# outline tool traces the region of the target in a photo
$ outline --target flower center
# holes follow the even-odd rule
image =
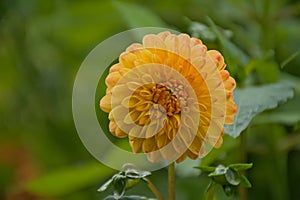
[[[172,94],[172,91],[165,86],[164,86],[160,84],[157,84],[152,87],[153,97],[152,101],[156,104],[160,105],[164,108],[166,113],[168,116],[172,116],[175,114],[179,114],[181,110],[180,107],[180,105],[178,99],[176,95]]]

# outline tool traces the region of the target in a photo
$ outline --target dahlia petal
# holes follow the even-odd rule
[[[123,138],[127,136],[128,135],[124,132],[118,127],[116,127],[114,134],[114,135],[118,137]]]
[[[111,95],[105,95],[100,101],[100,108],[105,112],[110,112],[112,108],[110,107],[112,106],[111,103]]]
[[[158,148],[160,149],[166,145],[167,145],[170,140],[168,138],[165,134],[160,134],[162,135],[156,136],[156,143]]]
[[[164,41],[166,37],[170,35],[171,33],[169,31],[165,31],[160,33],[157,35],[159,37]]]
[[[144,140],[144,139],[139,138],[135,138],[129,137],[129,141],[131,146],[134,153],[138,153],[142,151],[142,147]]]
[[[180,34],[178,35],[179,45],[179,55],[186,59],[189,59],[190,57],[191,50],[190,49],[190,37],[186,34]]]
[[[225,65],[223,56],[221,55],[219,51],[214,50],[210,50],[206,53],[208,53],[214,62],[215,64],[216,62],[217,67],[219,70],[223,70],[224,69],[226,65]]]
[[[119,58],[119,62],[120,62],[122,66],[130,69],[134,68],[136,65],[135,63],[137,59],[137,56],[135,54],[126,52],[127,53],[122,53]]]
[[[121,78],[121,74],[118,72],[113,72],[109,74],[106,78],[105,82],[107,86],[112,87],[116,85],[120,79]]]
[[[225,119],[224,123],[227,124],[233,124],[234,122],[234,116],[232,115],[230,116],[226,116]]]
[[[192,62],[194,58],[196,58],[201,57],[205,59],[205,55],[207,51],[207,47],[205,45],[200,44],[193,46],[191,49],[191,56]]]
[[[111,132],[115,132],[117,125],[114,121],[110,121],[109,126],[109,131]]]
[[[157,151],[153,151],[155,152],[151,152],[147,153],[147,159],[151,162],[158,162],[161,158],[161,152]]]
[[[126,49],[127,52],[129,52],[141,49],[144,47],[139,43],[134,43],[132,44],[128,47]]]
[[[205,65],[206,61],[205,57],[193,57],[195,58],[191,60],[192,65],[194,66],[199,70],[201,70],[204,65]]]
[[[154,137],[150,138],[146,138],[148,139],[144,140],[142,147],[143,149],[143,152],[148,153],[153,151],[156,150],[156,143]]]
[[[147,126],[146,133],[146,138],[149,138],[153,136],[159,132],[162,127],[159,127],[159,124],[154,121],[150,121],[152,122]]]
[[[224,82],[224,86],[226,90],[233,90],[236,86],[235,80],[231,77],[230,77],[225,81]]]
[[[145,48],[164,49],[163,50],[167,49],[166,48],[166,46],[162,39],[156,35],[152,34],[148,34],[150,35],[146,35],[143,39],[143,44]]]
[[[199,156],[199,155],[192,152],[188,149],[186,152],[187,156],[192,159],[194,160],[198,158]]]
[[[179,157],[176,161],[178,163],[179,163],[185,160],[187,156],[187,154],[185,153]]]
[[[176,56],[176,53],[178,53],[179,45],[179,41],[178,37],[174,36],[176,35],[171,34],[166,37],[164,42],[167,48],[167,50],[171,52],[174,57],[174,52]],[[178,59],[177,57],[176,59]]]
[[[119,71],[122,67],[123,66],[119,63],[116,63],[118,64],[114,64],[113,67],[112,65],[109,71],[109,73],[115,72]]]
[[[228,101],[226,105],[226,115],[234,115],[237,111],[238,109],[236,105],[233,101]]]
[[[201,147],[203,142],[199,137],[194,137],[192,144],[189,146],[188,150],[194,154],[197,155],[199,155],[200,149],[199,147]]]
[[[221,76],[223,81],[226,81],[230,76],[229,72],[226,70],[221,70],[220,73]]]

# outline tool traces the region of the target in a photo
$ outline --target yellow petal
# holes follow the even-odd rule
[[[101,99],[100,104],[100,108],[105,112],[110,112],[112,108],[111,107],[111,95],[106,95]]]

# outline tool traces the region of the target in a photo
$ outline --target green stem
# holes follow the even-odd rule
[[[169,189],[168,187],[169,200],[175,200],[175,165],[173,161],[169,166],[168,169],[168,183]]]
[[[148,188],[150,189],[157,199],[158,200],[164,200],[164,197],[162,195],[155,186],[149,179],[146,179]]]
[[[207,191],[206,198],[204,199],[209,200],[214,200],[215,187],[215,183],[210,183],[213,185],[210,185],[208,190]]]
[[[240,162],[242,163],[246,163],[247,161],[247,135],[248,129],[245,130],[247,131],[242,132],[242,134],[240,136],[240,145],[239,149],[240,153]],[[239,199],[242,200],[247,200],[247,189],[244,187],[239,187]],[[246,173],[244,172],[241,173],[246,176]]]

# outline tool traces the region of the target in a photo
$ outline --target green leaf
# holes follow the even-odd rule
[[[241,174],[240,175],[240,184],[245,187],[250,188],[252,187],[252,185],[248,179],[247,178],[247,177]]]
[[[233,137],[238,137],[243,130],[247,128],[253,117],[265,110],[274,108],[281,104],[285,102],[289,99],[292,98],[294,93],[292,85],[288,82],[284,81],[279,81],[281,82],[261,86],[251,87],[243,89],[235,89],[235,96],[234,100],[238,107],[238,111],[235,117],[234,124],[230,125],[225,125],[225,133]]]
[[[283,73],[281,73],[281,79],[284,80],[291,82],[291,83],[295,89],[295,97],[283,105],[272,111],[263,113],[254,118],[253,123],[253,124],[272,123],[278,123],[288,125],[293,125],[298,122],[300,121],[300,103],[299,105],[300,99],[300,78],[289,74]]]
[[[128,3],[117,1],[115,1],[114,4],[117,9],[124,20],[130,28],[145,27],[167,27],[167,26],[160,18],[145,7],[140,6],[135,4]]]
[[[225,177],[229,184],[236,186],[240,184],[240,181],[239,174],[235,171],[231,169],[228,169],[225,174]]]
[[[252,168],[253,164],[254,163],[248,163],[250,164],[244,163],[239,163],[235,164],[231,164],[227,167],[230,168],[236,171],[246,170]]]
[[[126,187],[126,176],[124,176],[120,174],[116,174],[113,178],[114,193],[114,197],[117,199],[119,199],[124,195]]]
[[[94,184],[103,179],[113,172],[113,170],[105,166],[98,163],[91,163],[84,166],[78,167],[71,167],[47,174],[30,181],[26,185],[26,190],[31,193],[43,196],[59,196],[66,195]]]
[[[199,169],[204,172],[211,172],[215,171],[216,168],[215,167],[207,166],[197,166],[193,168]]]

